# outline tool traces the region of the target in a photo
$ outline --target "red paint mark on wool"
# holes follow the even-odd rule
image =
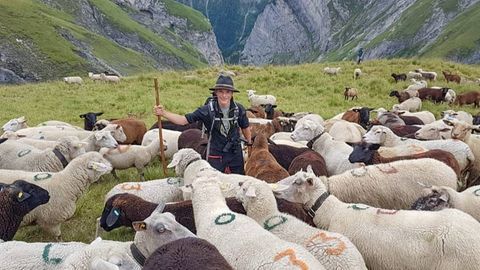
[[[119,187],[123,190],[135,190],[139,191],[142,190],[141,185],[139,184],[130,184],[127,183],[123,184]]]
[[[325,252],[329,255],[340,256],[346,249],[346,244],[341,240],[337,237],[332,237],[328,236],[325,232],[321,232],[317,234],[316,234],[305,242],[307,247],[310,245],[315,245],[314,241],[319,238],[322,243],[331,242],[337,242],[337,243],[336,247],[325,248]]]

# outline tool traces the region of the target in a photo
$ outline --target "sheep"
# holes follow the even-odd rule
[[[179,150],[178,143],[179,137],[182,133],[179,131],[164,129],[162,127],[162,137],[168,146],[165,152],[165,158],[167,159],[171,159],[175,153]],[[152,129],[146,132],[142,140],[142,141],[141,145],[145,146],[149,144],[154,140],[159,138],[158,129],[157,127],[156,129]]]
[[[417,72],[415,72],[409,71],[407,74],[407,78],[412,79],[417,79],[419,80],[423,78],[421,73]]]
[[[461,192],[456,191],[456,190],[446,186],[430,186],[423,189],[423,197],[418,199],[422,201],[428,200],[421,205],[417,203],[416,207],[411,209],[420,210],[432,210],[436,211],[441,210],[446,207],[449,208],[454,208],[462,211],[470,215],[478,221],[480,221],[480,200],[479,198],[480,186],[472,186]],[[438,197],[438,200],[433,199]]]
[[[2,126],[2,128],[4,132],[8,131],[12,131],[14,132],[18,130],[23,129],[28,127],[26,123],[27,121],[27,119],[23,116],[16,118],[10,120]]]
[[[52,149],[39,150],[31,146],[14,141],[8,140],[0,145],[0,168],[4,169],[32,171],[43,171],[56,172],[61,170],[73,159],[85,153],[84,144],[68,137],[60,139],[56,146]]]
[[[126,136],[126,140],[120,142],[123,144],[134,144],[141,145],[144,135],[147,131],[146,126],[144,122],[140,120],[129,118],[125,119],[119,119],[110,121],[103,119],[96,122],[93,130],[101,130],[109,124],[115,124],[121,126]]]
[[[88,75],[89,78],[93,81],[102,80],[101,74],[94,74],[93,72],[89,72]]]
[[[417,97],[412,97],[414,98],[410,98],[399,104],[397,104],[393,105],[392,109],[395,113],[395,111],[403,110],[411,112],[416,112],[421,110],[422,105],[422,101],[421,99]]]
[[[100,76],[101,80],[104,81],[112,83],[119,83],[120,81],[120,77],[115,75],[107,75],[103,73],[101,73]]]
[[[306,249],[299,245],[282,240],[265,230],[253,220],[246,216],[232,212],[227,206],[218,184],[218,180],[206,173],[207,176],[200,177],[193,182],[193,187],[192,202],[194,213],[195,223],[197,230],[197,235],[215,245],[221,253],[234,269],[261,269],[263,266],[266,269],[299,269],[326,269]]]
[[[470,173],[467,180],[466,187],[480,184],[480,137],[471,134],[472,130],[480,131],[480,126],[475,126],[459,120],[453,119],[444,119],[443,121],[448,125],[452,127],[451,135],[452,139],[464,141],[470,148],[475,158],[472,162],[472,165],[470,169]]]
[[[24,216],[35,208],[48,202],[50,198],[48,191],[34,184],[29,183],[23,180],[17,180],[9,185],[0,183],[0,219],[2,222],[0,225],[0,238],[4,241],[11,241],[13,238]]]
[[[160,148],[160,142],[158,139],[151,142],[148,146],[136,145],[131,145],[119,146],[115,149],[109,148],[101,148],[99,152],[101,154],[110,162],[115,170],[120,169],[127,169],[131,167],[135,167],[136,168],[141,179],[144,180],[144,168],[159,154]],[[163,146],[168,149],[167,143],[164,140]],[[118,179],[118,177],[115,172],[111,173]]]
[[[402,116],[412,116],[416,117],[421,120],[421,121],[424,125],[432,123],[435,121],[435,117],[434,114],[428,111],[411,112],[404,110],[398,110],[394,113],[398,114],[403,120]]]
[[[71,76],[69,77],[64,77],[63,80],[65,83],[70,84],[81,84],[79,85],[83,84],[83,81],[81,77],[75,76]]]
[[[474,104],[475,109],[476,108],[479,107],[480,101],[480,92],[476,91],[470,91],[458,95],[455,101],[454,102],[455,105],[459,105],[461,106],[470,104]]]
[[[340,72],[341,68],[339,67],[334,68],[326,67],[324,69],[324,73],[330,75],[336,75]]]
[[[419,118],[415,116],[411,115],[405,115],[403,110],[399,110],[394,112],[395,113],[404,121],[406,125],[417,125],[419,126],[424,125],[424,122]]]
[[[383,107],[378,109],[374,110],[374,112],[377,112],[377,118],[376,120],[382,125],[386,126],[390,128],[401,126],[405,126],[406,125],[404,121],[397,114],[390,112],[386,111]]]
[[[443,74],[445,78],[447,83],[450,82],[457,82],[455,83],[460,84],[461,78],[459,75],[451,74],[450,72],[446,71],[442,71]]]
[[[361,141],[362,137],[366,132],[364,128],[358,124],[342,120],[335,122],[327,131],[333,138],[334,140],[349,143],[357,143]]]
[[[87,113],[86,113],[79,115],[79,117],[84,119],[84,129],[87,130],[92,131],[93,127],[96,122],[97,117],[103,114],[103,112],[89,112]]]
[[[194,269],[215,270],[220,269],[229,270],[233,270],[233,269],[219,252],[217,248],[207,241],[199,238],[188,237],[176,240],[161,246],[153,253],[148,257],[142,270],[147,270],[168,269],[173,270]]]
[[[358,90],[355,88],[346,87],[344,93],[344,99],[347,100],[350,96],[352,101],[355,97],[357,101],[358,99]]]
[[[256,178],[261,179],[269,183],[274,183],[284,178],[289,176],[289,172],[279,165],[273,156],[268,150],[268,145],[267,138],[263,134],[259,134],[259,135],[255,137],[250,155],[245,165],[245,174]]]
[[[326,269],[367,269],[361,254],[348,238],[340,234],[324,231],[308,225],[289,215],[278,211],[275,198],[270,187],[264,182],[257,180],[249,180],[243,183],[241,190],[237,193],[237,199],[241,201],[249,217],[253,219],[267,230],[280,238],[280,239],[301,245],[319,260]]]
[[[418,69],[414,71],[417,72],[421,74],[424,79],[429,80],[431,81],[436,80],[437,74],[436,72],[428,71],[423,71],[422,69]]]
[[[355,80],[359,78],[362,74],[362,72],[360,68],[356,68],[353,73],[353,77]]]
[[[425,140],[432,140],[451,139],[451,132],[452,128],[443,122],[443,120],[438,120],[434,122],[426,125],[425,125],[415,132],[415,137],[416,139]]]
[[[472,114],[468,113],[469,112],[461,111],[448,110],[440,112],[443,119],[455,118],[455,119],[463,121],[469,124],[474,124],[473,122],[473,118]]]
[[[276,105],[276,97],[272,95],[256,95],[255,92],[257,91],[253,90],[247,90],[247,94],[249,102],[250,102],[251,106],[260,106],[269,104],[274,105]]]
[[[408,76],[404,73],[397,74],[393,73],[391,75],[394,79],[396,84],[397,83],[399,82],[397,81],[406,81],[407,77]]]
[[[435,103],[440,103],[444,101],[445,101],[446,94],[449,92],[449,88],[436,88],[430,87],[432,88],[422,88],[418,89],[419,97],[422,100],[430,99],[431,100]]]
[[[381,155],[378,151],[380,145],[376,144],[362,143],[354,146],[353,150],[349,157],[349,161],[352,163],[358,162],[362,162],[367,165],[387,163],[399,160],[407,160],[425,158],[432,158],[441,161],[453,169],[457,176],[460,176],[460,168],[458,162],[452,154],[448,152],[439,149],[435,149],[420,153],[409,155],[398,156],[392,157],[385,157]]]
[[[179,187],[183,185],[183,179],[174,177],[167,177],[169,178],[151,180],[144,182],[125,182],[118,184],[112,188],[110,190],[105,196],[105,201],[107,201],[116,194],[127,193],[135,195],[147,201],[154,203],[163,203],[181,201],[183,195]]]
[[[311,151],[310,149],[306,148],[297,148],[293,146],[281,144],[269,144],[268,149],[269,147],[269,152],[274,156],[277,161],[284,169],[288,170],[294,158],[307,151]]]
[[[281,110],[275,110],[275,109],[277,106],[278,105],[266,104],[265,107],[266,118],[269,119],[274,119],[278,117],[282,117],[286,114],[289,114],[287,113],[286,113]]]
[[[410,94],[408,92],[402,91],[400,92],[396,90],[392,90],[389,95],[391,97],[395,96],[395,98],[396,96],[399,103],[400,103],[409,99],[410,98],[411,98]]]
[[[155,210],[148,218],[143,221],[136,221],[132,223],[133,227],[136,232],[135,237],[133,242],[102,241],[105,245],[90,245],[84,249],[69,256],[64,262],[65,266],[64,269],[92,269],[96,270],[111,269],[132,269],[139,270],[144,263],[146,258],[150,256],[158,247],[181,238],[190,237],[196,237],[193,233],[176,222],[174,216],[170,213],[162,213],[161,210]],[[117,260],[113,261],[112,257],[117,255]],[[117,267],[115,264],[121,265]],[[89,264],[92,268],[88,267]]]
[[[250,112],[256,117],[253,118],[259,118],[266,119],[266,113],[263,107],[259,106],[252,106],[245,111]]]
[[[299,120],[291,136],[293,141],[304,140],[308,140],[310,148],[320,154],[325,159],[328,175],[333,175],[338,174],[355,167],[355,165],[346,161],[353,148],[346,143],[334,140],[332,136],[324,131],[323,126],[317,122],[310,120],[301,121]]]
[[[418,97],[418,90],[422,88],[426,88],[428,84],[427,83],[426,81],[422,80],[418,81],[414,79],[411,79],[411,82],[414,83],[410,85],[405,89],[402,91],[409,93],[410,96],[413,97]]]
[[[112,168],[108,161],[96,152],[89,152],[75,159],[63,170],[57,173],[24,172],[20,171],[12,171],[10,174],[3,171],[0,177],[0,182],[11,183],[19,177],[29,182],[34,183],[48,191],[50,195],[50,201],[46,204],[38,207],[25,216],[21,226],[36,223],[44,230],[55,236],[57,240],[61,238],[61,223],[72,217],[75,211],[75,203],[87,189],[90,184],[98,180],[100,176],[111,171]]]
[[[200,153],[203,159],[206,159],[206,155],[207,151],[208,141],[207,137],[201,130],[197,129],[189,129],[181,132],[177,139],[177,144],[178,144],[176,153],[179,149],[187,148],[191,148]]]
[[[63,269],[63,264],[67,257],[82,249],[86,248],[89,245],[79,242],[63,242],[55,243],[41,242],[29,243],[21,241],[11,241],[0,244],[0,259],[2,262],[1,269],[35,269],[50,270]]]
[[[109,198],[106,202],[100,220],[100,225],[105,231],[110,231],[121,226],[132,227],[132,222],[144,220],[160,205],[155,203],[149,202],[135,195],[126,193],[117,194]],[[173,214],[178,222],[195,234],[196,230],[194,221],[192,204],[191,200],[184,201],[168,203],[164,204],[163,212],[169,212]],[[313,221],[303,208],[302,204],[297,204],[281,199],[277,199],[278,208],[282,212],[287,213],[308,224],[313,225]],[[227,206],[233,211],[242,214],[246,213],[241,203],[233,197],[226,198]]]
[[[368,269],[390,269],[394,270],[413,269],[477,269],[480,262],[478,255],[477,248],[470,245],[480,242],[480,236],[476,233],[480,228],[480,224],[470,216],[456,209],[447,209],[436,212],[414,211],[409,210],[401,211],[377,208],[356,202],[352,204],[344,202],[329,190],[319,177],[307,172],[303,172],[299,177],[290,179],[282,184],[289,186],[276,190],[276,196],[295,202],[302,203],[314,216],[314,222],[318,228],[342,234],[349,238],[363,256]],[[399,194],[392,195],[401,198]]]
[[[473,154],[468,145],[461,141],[448,139],[446,140],[421,141],[413,139],[406,139],[396,136],[388,127],[378,126],[374,126],[363,136],[363,141],[368,143],[379,144],[383,146],[392,147],[396,146],[414,144],[430,150],[435,149],[441,149],[453,154],[459,163],[462,173],[467,169],[475,159]]]
[[[411,125],[403,125],[405,126],[400,126],[392,127],[391,129],[394,134],[400,137],[409,138],[415,138],[415,134],[420,128],[419,126]]]
[[[309,150],[294,158],[291,163],[288,169],[289,175],[292,175],[301,170],[306,170],[307,166],[311,166],[314,172],[318,176],[328,176],[327,168],[325,161],[321,155],[314,151]]]
[[[370,123],[370,111],[374,110],[371,108],[365,107],[361,107],[359,108],[353,108],[345,112],[341,117],[341,119],[361,125],[366,130]]]

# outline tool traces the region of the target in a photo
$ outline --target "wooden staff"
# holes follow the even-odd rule
[[[164,176],[168,175],[167,174],[167,165],[165,159],[164,146],[163,142],[162,125],[161,120],[161,116],[157,116],[157,124],[159,131],[160,148],[161,164],[162,162]],[[154,80],[155,91],[156,97],[156,104],[158,107],[159,103],[159,94],[158,81],[156,77]]]

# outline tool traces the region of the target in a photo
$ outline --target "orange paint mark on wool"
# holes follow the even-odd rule
[[[288,258],[291,264],[298,266],[299,266],[300,269],[304,270],[308,270],[309,268],[305,262],[301,260],[297,259],[295,252],[296,251],[292,249],[288,249],[284,251],[277,254],[274,258],[274,260],[275,262],[283,258],[288,256]]]
[[[314,245],[314,240],[318,239],[319,238],[323,243],[331,241],[336,241],[338,242],[336,246],[336,247],[325,248],[325,252],[329,255],[338,256],[342,254],[346,249],[347,248],[345,243],[337,237],[331,237],[326,234],[327,233],[321,232],[312,237],[306,241],[307,245],[306,246],[310,245],[308,244],[310,243]]]
[[[140,184],[132,184],[134,185],[126,183],[124,184],[123,184],[119,187],[123,190],[135,190],[139,191],[142,190],[142,189]]]

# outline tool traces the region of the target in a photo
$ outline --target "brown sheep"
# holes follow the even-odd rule
[[[404,125],[400,126],[396,126],[391,128],[392,132],[396,135],[400,137],[409,138],[415,138],[415,134],[420,128],[420,127],[412,125]]]
[[[266,113],[264,109],[260,106],[252,106],[246,110],[248,112],[246,113],[251,112],[255,117],[256,118],[261,118],[265,119],[266,117]]]
[[[450,88],[422,88],[418,90],[419,97],[422,101],[428,99],[432,100],[435,103],[439,103],[444,101],[445,100],[445,96]]]
[[[344,99],[347,100],[350,96],[352,101],[355,97],[355,99],[358,100],[358,90],[355,88],[346,87],[344,93]]]
[[[299,148],[287,145],[278,144],[269,144],[269,151],[274,157],[277,161],[284,169],[288,170],[294,158],[307,151],[311,149],[305,148]]]
[[[178,149],[188,148],[192,148],[193,149],[200,154],[201,154],[202,158],[205,159],[208,142],[207,136],[205,134],[202,139],[202,131],[198,129],[188,129],[184,131],[182,131],[182,132],[178,138]]]
[[[340,119],[345,120],[351,122],[356,123],[360,125],[364,128],[367,129],[368,126],[370,122],[370,113],[373,109],[374,108],[363,107],[362,108],[349,110],[343,114],[342,118]]]
[[[245,165],[245,174],[265,181],[269,183],[274,183],[285,178],[289,176],[288,171],[283,168],[275,159],[273,155],[269,153],[268,146],[267,138],[262,134],[258,134],[255,138],[253,143],[252,150],[248,159]]]
[[[131,118],[126,118],[124,119],[118,119],[110,121],[106,120],[100,120],[95,123],[93,130],[101,130],[108,124],[117,124],[122,127],[127,139],[120,144],[134,144],[141,145],[144,135],[147,131],[146,125],[143,121]]]
[[[454,103],[454,104],[462,106],[463,105],[474,104],[474,107],[479,107],[480,97],[480,92],[476,91],[471,91],[463,93],[459,95],[458,95]]]
[[[398,103],[402,103],[402,102],[407,100],[411,97],[409,93],[404,91],[400,92],[396,90],[392,90],[389,95],[391,97],[396,96],[398,100]]]
[[[301,170],[306,171],[308,166],[310,164],[316,176],[329,176],[326,168],[326,164],[324,158],[318,153],[314,151],[309,149],[309,150],[305,152],[294,158],[288,170],[289,174],[292,175]]]
[[[450,72],[446,71],[442,71],[445,78],[448,84],[448,82],[457,82],[455,83],[459,84],[461,80],[461,78],[459,75],[451,74]]]

